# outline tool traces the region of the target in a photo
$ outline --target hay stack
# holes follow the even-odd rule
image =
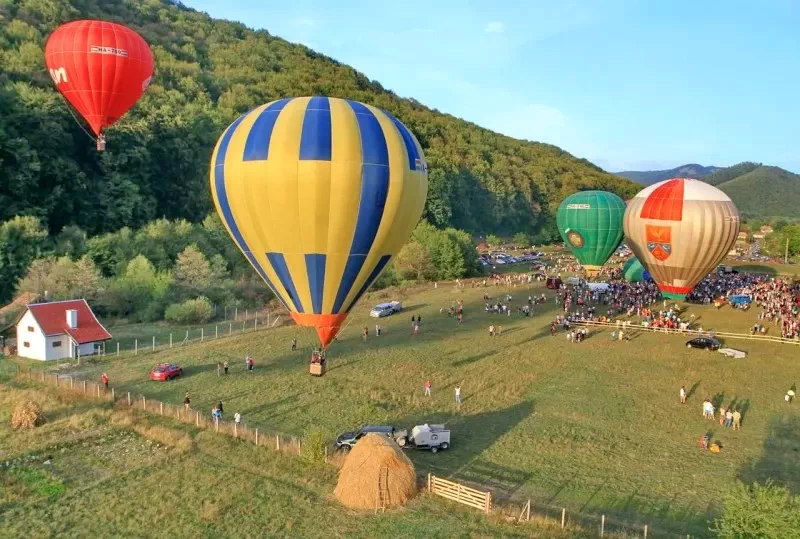
[[[27,429],[31,429],[42,423],[42,411],[40,406],[34,401],[23,401],[15,406],[12,415],[11,425],[13,429],[18,429],[22,428]]]
[[[339,479],[334,493],[339,501],[345,506],[356,509],[376,509],[379,492],[379,477],[383,466],[387,471],[387,492],[386,507],[401,505],[414,495],[417,489],[415,468],[412,463],[395,443],[383,436],[371,433],[360,439],[347,456],[339,475]]]

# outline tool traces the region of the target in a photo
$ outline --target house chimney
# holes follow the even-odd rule
[[[67,324],[69,328],[74,329],[78,327],[78,310],[67,310],[66,313]]]

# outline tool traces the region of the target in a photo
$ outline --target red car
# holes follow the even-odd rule
[[[150,373],[150,379],[157,381],[166,381],[177,377],[182,374],[182,368],[176,364],[171,364],[163,363],[157,365]]]

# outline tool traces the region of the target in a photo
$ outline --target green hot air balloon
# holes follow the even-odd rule
[[[622,273],[625,280],[629,282],[640,282],[645,280],[645,270],[640,261],[636,257],[632,257],[624,264]]]
[[[603,191],[582,191],[569,196],[561,204],[556,215],[558,228],[563,240],[582,265],[587,274],[591,276],[598,274],[601,268],[621,242],[623,237],[623,218],[626,207],[625,202],[615,194]]]

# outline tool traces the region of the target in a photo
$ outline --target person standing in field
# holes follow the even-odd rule
[[[365,326],[362,330],[362,338],[364,342],[367,342],[368,332],[368,328],[366,327]]]
[[[687,397],[685,387],[682,385],[679,392],[680,400],[681,404],[685,404],[686,403],[686,399]]]
[[[248,370],[249,372],[253,372],[254,370],[254,361],[252,357],[248,357]]]
[[[381,334],[382,328],[380,324],[376,324],[375,328],[376,332],[376,336],[380,336]]]
[[[725,417],[725,425],[724,423],[725,428],[731,428],[733,425],[733,413],[731,407],[730,407],[726,410]]]
[[[109,381],[108,375],[104,372],[101,377],[101,380],[106,389],[108,389],[108,385]]]
[[[223,366],[224,374],[227,375],[229,374],[229,365],[227,360],[226,359],[223,363]]]
[[[733,421],[733,430],[736,431],[740,430],[741,424],[741,413],[737,408],[733,413],[732,417]]]
[[[787,392],[785,398],[785,402],[786,400],[787,404],[791,404],[794,399],[795,395],[795,390],[793,385]]]
[[[424,385],[424,395],[429,397],[430,395],[431,397],[431,384],[430,380],[426,380],[425,384]]]
[[[237,411],[234,415],[234,421],[237,427],[240,425],[241,419],[241,414],[238,412]]]
[[[415,335],[415,336],[419,334],[419,323],[416,323],[413,328],[413,335]]]
[[[223,413],[223,404],[221,400],[219,400],[217,406],[218,415],[221,420]]]
[[[184,402],[183,400],[184,405],[184,409],[188,412],[190,408],[190,393],[187,391],[184,396]]]
[[[460,385],[456,385],[455,388],[455,401],[457,405],[461,405],[461,389]]]
[[[293,352],[297,350],[297,341],[296,337],[293,337],[291,341],[291,351],[293,351]]]

